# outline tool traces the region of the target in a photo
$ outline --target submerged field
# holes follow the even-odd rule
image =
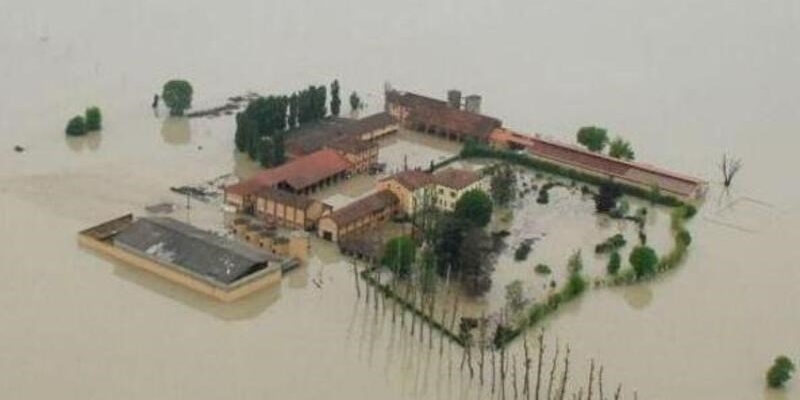
[[[572,347],[574,377],[587,377],[590,358],[603,362],[607,382],[624,382],[627,399],[635,389],[641,399],[790,399],[798,396],[797,379],[783,393],[764,389],[763,374],[776,354],[800,355],[800,319],[793,305],[800,302],[800,278],[794,234],[800,227],[800,193],[786,173],[800,168],[795,153],[798,93],[800,9],[790,0],[760,3],[714,1],[703,3],[609,1],[605,3],[471,2],[426,4],[426,10],[403,3],[257,2],[195,4],[191,2],[125,2],[110,7],[103,1],[83,0],[77,2],[11,3],[0,18],[0,87],[0,231],[4,277],[0,282],[0,392],[11,398],[287,398],[408,399],[492,398],[490,391],[464,379],[457,348],[432,351],[355,295],[351,267],[330,244],[314,241],[311,264],[288,275],[280,286],[233,305],[220,304],[136,270],[105,260],[76,246],[75,232],[100,221],[165,202],[177,205],[173,217],[206,227],[221,226],[224,217],[217,207],[193,202],[190,211],[169,186],[203,182],[227,173],[246,178],[258,168],[233,151],[233,118],[169,120],[149,109],[152,96],[168,78],[185,77],[194,84],[196,108],[211,107],[241,91],[283,92],[340,78],[344,91],[359,90],[372,112],[381,108],[381,83],[440,97],[453,87],[483,95],[485,112],[502,118],[509,127],[571,141],[580,125],[600,124],[632,141],[638,159],[711,180],[713,190],[689,227],[695,240],[683,267],[643,285],[593,290],[546,320],[549,353],[557,340]],[[502,305],[504,283],[525,275],[541,260],[558,269],[575,246],[589,248],[615,231],[630,232],[591,214],[591,204],[558,188],[547,206],[524,204],[511,223],[509,245],[528,235],[542,235],[525,262],[513,262],[509,248],[499,259],[493,288],[481,308]],[[103,108],[104,131],[81,138],[65,138],[64,123],[91,104]],[[744,159],[745,168],[728,193],[719,188],[717,163],[724,150]],[[420,141],[410,139],[389,162],[427,163],[452,149],[417,157]],[[660,249],[666,214],[655,211],[648,235]],[[362,195],[366,184],[332,199],[342,201]],[[586,266],[596,271],[603,265],[584,250]],[[529,294],[536,297],[539,284],[531,283]],[[519,354],[519,340],[509,350]]]

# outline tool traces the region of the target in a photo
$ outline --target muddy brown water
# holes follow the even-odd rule
[[[621,382],[647,399],[786,399],[800,397],[800,383],[792,381],[784,393],[764,390],[763,375],[772,358],[781,352],[800,359],[800,271],[797,267],[800,194],[791,174],[800,168],[796,154],[800,121],[800,4],[793,0],[680,2],[631,0],[546,2],[515,1],[373,2],[236,2],[144,1],[117,3],[81,0],[74,2],[5,2],[0,20],[0,234],[2,238],[0,294],[0,393],[9,398],[329,398],[446,399],[491,397],[458,374],[458,351],[431,352],[355,299],[349,268],[330,245],[315,243],[312,265],[289,275],[280,286],[233,306],[221,305],[150,276],[110,262],[77,247],[74,233],[93,223],[163,201],[182,206],[184,199],[167,191],[168,186],[204,181],[223,174],[252,175],[256,166],[232,152],[233,118],[170,120],[149,108],[153,95],[168,78],[185,77],[194,84],[196,109],[212,107],[246,91],[282,92],[339,78],[345,94],[357,89],[372,110],[380,109],[382,82],[442,97],[450,87],[483,94],[483,109],[515,128],[569,140],[580,125],[599,124],[631,140],[639,159],[714,181],[705,206],[690,226],[695,241],[686,264],[676,272],[643,286],[594,291],[547,322],[549,336],[571,344],[575,371],[584,374],[592,357],[604,363],[607,382]],[[65,121],[91,104],[101,106],[105,119],[103,133],[65,139]],[[744,158],[745,167],[728,194],[719,190],[717,164],[723,150]],[[190,211],[178,208],[173,215],[203,226],[218,226],[224,217],[212,206],[197,205]],[[570,222],[558,235],[580,241],[583,228]]]

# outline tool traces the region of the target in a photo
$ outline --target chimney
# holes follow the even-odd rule
[[[448,105],[453,108],[458,109],[460,109],[461,103],[461,92],[458,90],[453,89],[455,90],[449,90],[447,93]]]
[[[465,97],[465,110],[469,112],[479,114],[481,111],[481,101],[482,99],[480,95],[473,94]]]

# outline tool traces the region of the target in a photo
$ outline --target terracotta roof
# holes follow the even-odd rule
[[[502,122],[498,119],[451,107],[443,101],[411,93],[390,91],[386,95],[387,104],[394,103],[408,108],[409,112],[408,119],[412,122],[436,126],[460,135],[468,136],[485,141],[494,129],[501,126]]]
[[[272,187],[260,189],[256,194],[258,198],[262,198],[266,200],[271,200],[277,203],[283,204],[301,210],[306,210],[317,201],[306,196],[295,194],[287,191]]]
[[[389,207],[395,206],[399,201],[396,196],[387,190],[382,190],[355,201],[342,208],[334,211],[329,217],[340,226],[345,226],[368,216],[382,211]]]
[[[324,149],[293,160],[277,167],[265,170],[250,179],[225,188],[226,193],[242,195],[252,194],[263,188],[274,187],[282,183],[296,191],[300,191],[331,177],[344,172],[352,168],[352,164],[344,157],[332,149]]]
[[[407,171],[402,171],[393,175],[382,179],[382,181],[394,180],[396,181],[410,191],[414,191],[419,188],[427,185],[433,182],[434,180],[433,176],[429,173],[419,170],[405,170]]]
[[[507,129],[495,129],[489,137],[493,142],[512,142],[525,146],[532,155],[559,162],[576,167],[627,180],[645,186],[651,186],[656,185],[662,190],[685,197],[693,197],[706,185],[705,181],[695,178],[660,169],[649,165],[612,158],[602,154],[591,152],[582,148],[548,139],[524,135]]]
[[[449,168],[435,174],[434,178],[437,184],[446,187],[457,190],[463,189],[476,182],[480,181],[481,175],[473,171],[460,169]]]

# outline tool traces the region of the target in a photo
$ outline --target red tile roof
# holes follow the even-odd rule
[[[460,169],[449,168],[435,174],[434,178],[437,184],[456,190],[461,190],[471,185],[476,182],[480,181],[481,175],[473,171]]]
[[[282,183],[296,191],[300,191],[331,177],[349,170],[354,166],[348,160],[332,149],[323,149],[305,156],[295,159],[280,166],[262,171],[251,179],[226,187],[225,191],[228,193],[242,195],[252,194],[263,188],[274,187]]]
[[[391,176],[382,179],[382,181],[394,180],[410,191],[414,191],[419,188],[427,185],[433,182],[434,180],[433,176],[429,173],[419,170],[405,170],[397,173]]]
[[[707,183],[702,180],[657,168],[646,164],[626,161],[609,157],[602,154],[591,152],[582,148],[548,139],[524,135],[507,129],[495,129],[490,136],[491,141],[501,143],[507,143],[511,142],[523,146],[534,156],[548,159],[575,167],[615,177],[645,186],[657,186],[662,190],[681,196],[692,198],[697,196]]]
[[[503,123],[498,119],[452,107],[443,101],[411,93],[391,91],[386,94],[386,104],[394,104],[406,107],[409,111],[408,119],[413,123],[422,123],[450,131],[459,135],[472,137],[481,140],[486,140],[494,128],[500,127]]]

